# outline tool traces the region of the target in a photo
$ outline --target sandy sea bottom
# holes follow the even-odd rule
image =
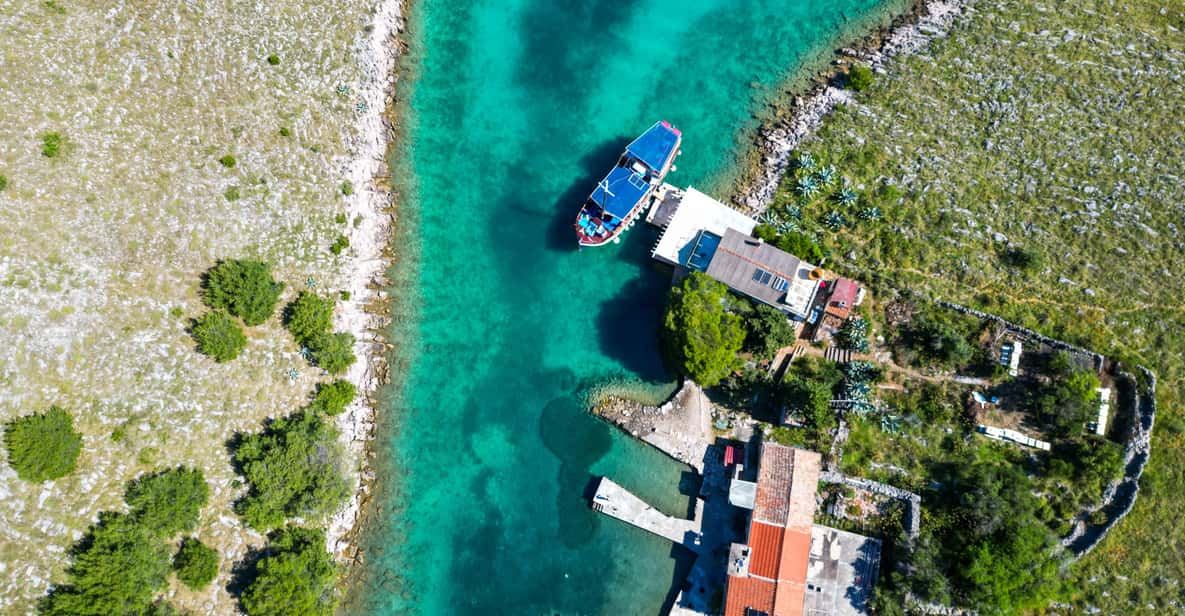
[[[710,188],[728,181],[740,144],[752,136],[754,111],[805,57],[902,6],[892,0],[715,0],[446,2],[414,1],[412,27],[417,79],[410,104],[409,133],[401,164],[416,174],[407,181],[403,207],[415,207],[415,229],[401,233],[420,265],[407,301],[415,304],[416,321],[396,329],[408,364],[387,413],[396,418],[377,443],[390,456],[382,481],[392,482],[378,522],[365,539],[368,557],[363,596],[350,598],[351,611],[361,613],[468,614],[657,614],[686,562],[669,543],[591,512],[583,496],[593,476],[608,475],[670,513],[687,514],[694,486],[683,467],[588,415],[581,401],[587,389],[609,378],[667,382],[658,353],[656,333],[670,273],[652,265],[648,255],[658,232],[640,224],[618,245],[576,252],[570,225],[579,203],[616,159],[628,140],[661,118],[684,130],[684,152],[668,182]]]

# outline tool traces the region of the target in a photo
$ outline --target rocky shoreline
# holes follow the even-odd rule
[[[355,94],[358,100],[356,130],[350,140],[351,156],[342,169],[356,189],[349,199],[348,216],[357,223],[348,231],[352,257],[347,272],[348,300],[344,301],[335,317],[338,328],[356,336],[355,352],[359,359],[344,377],[357,387],[358,397],[337,419],[342,443],[351,466],[349,474],[354,486],[352,497],[346,506],[332,517],[326,532],[327,547],[339,561],[351,561],[357,558],[356,534],[362,508],[375,476],[370,463],[370,444],[374,435],[378,390],[387,382],[390,347],[384,337],[390,318],[390,302],[384,289],[390,284],[385,274],[391,264],[390,241],[396,219],[387,155],[392,146],[395,130],[388,112],[394,105],[397,59],[402,51],[401,35],[405,30],[404,0],[380,0],[360,45],[360,61],[364,77]]]
[[[776,118],[759,130],[755,145],[758,155],[754,168],[749,170],[733,202],[754,214],[758,214],[770,204],[789,164],[791,154],[803,140],[821,125],[825,117],[839,105],[849,103],[853,100],[851,91],[835,86],[844,67],[854,61],[866,62],[875,73],[884,74],[887,65],[894,57],[915,52],[936,38],[943,37],[958,17],[969,11],[969,0],[917,0],[912,8],[889,25],[865,37],[856,47],[839,49],[832,65],[814,80],[815,84],[807,93],[794,97],[786,113]]]

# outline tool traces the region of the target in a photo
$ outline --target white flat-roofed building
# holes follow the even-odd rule
[[[657,207],[674,207],[673,211],[664,212],[661,220],[651,220],[665,229],[652,251],[653,258],[675,266],[686,266],[691,258],[703,231],[722,238],[727,230],[732,229],[749,236],[757,225],[755,220],[735,210],[692,187],[688,187],[681,195],[676,191],[670,190],[666,193],[668,199],[677,199],[677,205],[661,202]]]

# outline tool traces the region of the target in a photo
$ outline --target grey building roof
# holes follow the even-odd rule
[[[797,257],[734,229],[728,229],[724,234],[705,272],[708,276],[725,284],[735,291],[772,306],[804,317],[810,307],[818,281],[810,279],[809,273],[815,268]]]

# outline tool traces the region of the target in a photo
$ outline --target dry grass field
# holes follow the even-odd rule
[[[203,469],[213,494],[196,535],[236,558],[263,539],[244,527],[228,506],[242,491],[229,464],[225,443],[237,431],[257,431],[262,419],[296,410],[322,376],[304,360],[277,318],[247,331],[249,343],[242,357],[223,365],[197,354],[185,328],[203,309],[197,293],[200,274],[221,257],[268,259],[286,285],[284,301],[308,286],[335,293],[342,288],[350,249],[335,257],[327,248],[353,224],[342,186],[358,102],[353,92],[361,76],[355,59],[371,12],[367,1],[234,3],[220,2],[80,2],[0,1],[0,111],[0,222],[0,422],[58,404],[72,411],[85,443],[76,473],[41,486],[20,481],[7,464],[0,464],[0,613],[25,613],[53,582],[62,580],[68,550],[102,509],[122,509],[123,484],[140,473],[181,463]],[[233,599],[224,590],[233,561],[224,557],[219,577],[205,593],[190,593],[171,580],[173,603],[200,613],[231,612]],[[45,156],[46,135],[61,136],[56,156]],[[228,153],[237,161],[232,168],[218,162]]]
[[[977,307],[1132,363],[1143,363],[1159,374],[1159,409],[1152,460],[1142,480],[1140,498],[1131,516],[1093,553],[1078,565],[1063,598],[1078,607],[1121,615],[1185,610],[1185,522],[1180,515],[1185,462],[1182,384],[1185,377],[1185,181],[1185,11],[1180,4],[1155,0],[1107,1],[980,0],[949,34],[918,54],[895,62],[849,105],[837,111],[798,151],[811,154],[820,167],[831,165],[860,198],[848,207],[825,195],[803,199],[793,177],[784,182],[772,210],[780,220],[816,236],[842,267],[856,266],[855,275]],[[884,219],[865,220],[874,206]]]

